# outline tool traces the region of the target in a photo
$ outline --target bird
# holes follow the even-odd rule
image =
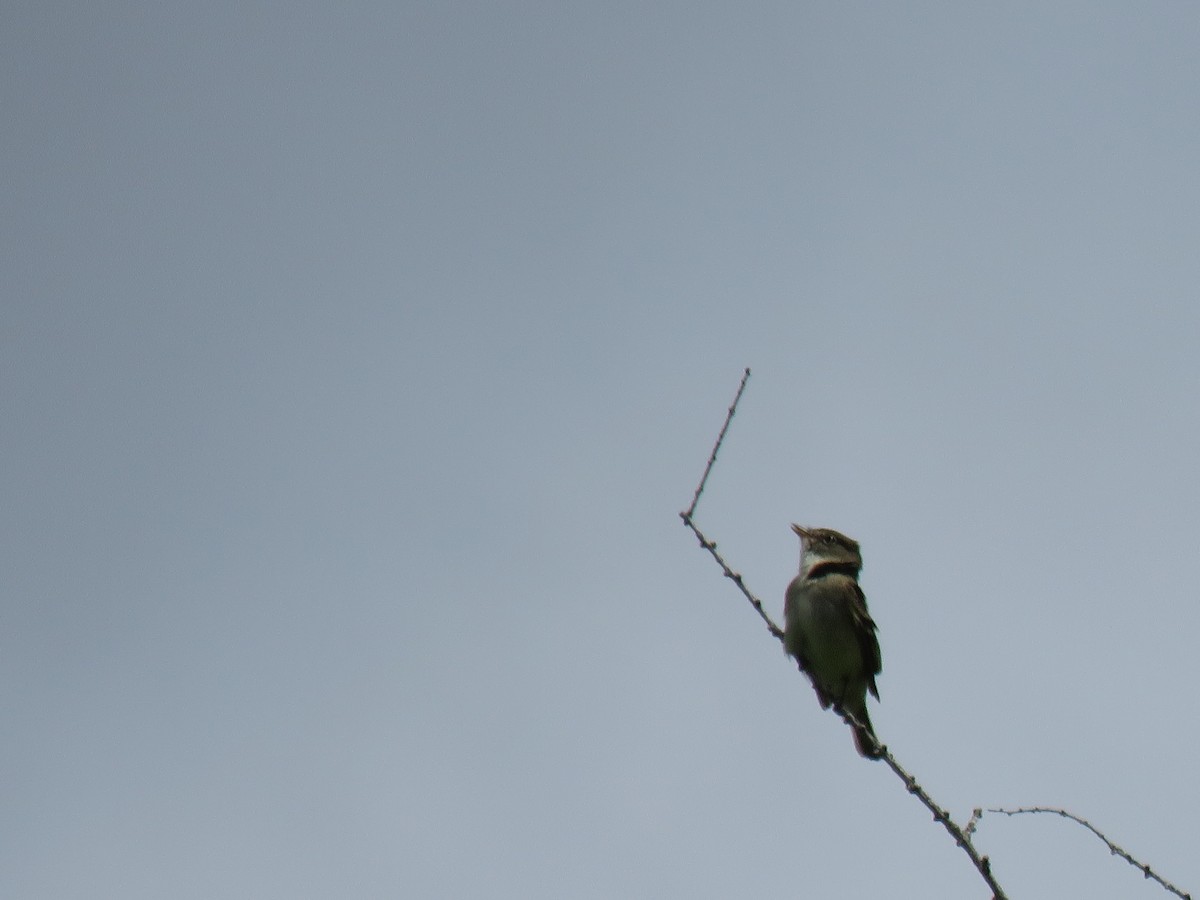
[[[800,571],[786,588],[784,647],[811,681],[821,707],[851,714],[855,720],[854,739],[859,754],[871,760],[881,757],[881,746],[871,725],[866,702],[867,691],[879,699],[875,677],[881,672],[881,653],[876,633],[877,628],[868,611],[866,599],[858,581],[863,559],[858,542],[830,528],[806,528],[793,523],[792,529],[801,539]]]

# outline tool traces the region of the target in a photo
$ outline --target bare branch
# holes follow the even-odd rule
[[[715,462],[719,450],[724,440],[727,431],[746,386],[751,373],[748,367],[744,369],[740,384],[732,404],[728,409],[726,418],[716,440],[701,479],[695,492],[691,504],[688,509],[680,514],[686,523],[690,522]]]
[[[947,811],[939,806],[911,774],[901,766],[885,745],[875,740],[875,747],[880,757],[904,783],[907,790],[919,799],[933,815],[934,821],[940,823],[964,851],[992,891],[995,900],[1006,900],[1006,895],[991,873],[989,857],[979,854],[971,839],[971,834],[977,819],[973,816],[965,829],[957,825]],[[836,710],[851,729],[862,730],[870,739],[875,737],[870,729],[865,729],[855,716],[844,708]]]
[[[1036,807],[1023,807],[1018,809],[990,808],[986,812],[1003,814],[1009,817],[1024,814],[1054,814],[1071,820],[1083,826],[1104,842],[1112,854],[1119,856],[1143,873],[1143,877],[1154,881],[1171,893],[1185,900],[1191,900],[1191,895],[1181,890],[1155,873],[1150,866],[1137,860],[1125,850],[1114,843],[1088,821],[1065,810],[1058,808]],[[982,818],[983,810],[976,809],[972,822]]]
[[[761,601],[746,587],[741,574],[732,570],[717,550],[717,544],[706,537],[694,522],[694,512],[714,465],[721,446],[751,374],[750,369],[746,367],[734,399],[727,411],[725,420],[710,454],[708,461],[689,508],[679,514],[685,525],[696,535],[702,548],[709,552],[721,568],[724,575],[732,581],[747,599],[765,623],[773,636],[778,640],[783,641],[783,631],[773,621],[767,613]]]
[[[713,557],[721,568],[724,575],[732,581],[747,599],[765,623],[769,631],[777,640],[782,641],[784,637],[784,631],[777,626],[766,611],[761,601],[746,587],[742,575],[732,570],[717,550],[717,544],[707,539],[695,524],[690,515],[685,512],[680,514],[685,524],[697,537],[702,548],[708,551]]]

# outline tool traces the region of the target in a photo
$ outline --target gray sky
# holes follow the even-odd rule
[[[1200,13],[1187,4],[519,4],[7,3],[0,15],[2,190],[0,344],[2,582],[0,895],[17,898],[464,898],[986,897],[979,876],[884,766],[868,763],[679,522],[744,365],[755,372],[698,517],[776,616],[799,553],[789,522],[835,527],[859,539],[885,663],[874,718],[881,737],[958,818],[978,805],[1058,804],[1085,816],[1181,886],[1197,892],[1194,643],[1200,621],[1194,579],[1200,535],[1200,253]],[[1080,829],[1057,819],[985,820],[978,839],[1012,898],[1166,896]]]

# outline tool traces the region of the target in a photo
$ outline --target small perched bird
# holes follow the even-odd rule
[[[867,710],[866,691],[879,698],[875,677],[881,670],[881,655],[874,622],[868,612],[865,596],[857,581],[863,559],[857,542],[833,529],[806,528],[793,524],[792,529],[801,539],[800,571],[786,590],[784,645],[810,679],[822,708],[849,712],[858,722],[854,735],[859,754],[875,760],[880,754]]]

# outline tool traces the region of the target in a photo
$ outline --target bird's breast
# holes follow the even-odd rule
[[[812,669],[830,674],[861,670],[863,664],[861,648],[849,603],[857,590],[853,579],[837,573],[815,578],[797,577],[788,587],[785,605],[785,636],[789,650],[800,649]]]

